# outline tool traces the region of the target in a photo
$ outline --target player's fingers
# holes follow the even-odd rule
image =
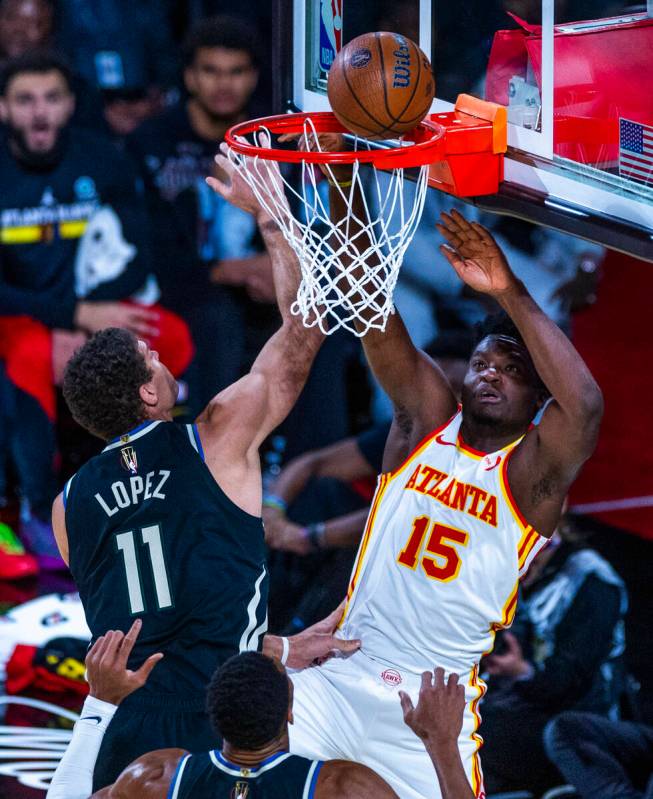
[[[326,629],[331,630],[335,629],[335,628],[342,617],[347,599],[343,599],[339,606],[333,611],[323,620],[323,624]]]
[[[452,209],[450,216],[458,226],[461,230],[471,234],[473,231],[472,225],[470,223],[460,212],[455,209]]]
[[[129,630],[124,637],[121,643],[119,652],[121,660],[126,664],[127,661],[142,628],[142,619],[136,619]]]
[[[412,701],[409,695],[405,692],[400,690],[399,692],[399,696],[402,709],[404,716],[405,720],[407,716],[414,708]]]
[[[100,661],[105,644],[105,636],[100,636],[95,642],[91,648],[87,653],[85,661],[87,667],[93,666]]]
[[[206,177],[205,180],[206,184],[215,192],[221,196],[225,199],[228,199],[229,193],[230,195],[231,185],[228,185],[213,177]]]
[[[116,649],[115,643],[116,631],[110,630],[104,635],[105,643],[103,648],[101,657],[98,660],[98,664],[103,665],[107,665],[114,661],[113,660]]]
[[[458,686],[459,675],[455,673],[451,673],[448,678],[447,683],[448,688],[452,689],[456,689]]]
[[[148,679],[151,672],[160,660],[164,657],[163,653],[157,653],[150,656],[135,673],[135,676],[141,684],[144,684]]]
[[[449,231],[453,233],[459,234],[461,232],[461,228],[453,217],[449,214],[445,212],[441,212],[440,217],[440,224],[444,227]]]
[[[424,671],[421,676],[421,692],[432,687],[432,680],[433,674],[429,671]]]
[[[457,272],[463,266],[463,262],[456,252],[453,248],[446,245],[441,245],[439,249],[441,253]]]
[[[453,232],[444,226],[438,223],[436,224],[436,228],[441,235],[455,248],[462,246],[463,240],[456,232]]]
[[[335,650],[345,654],[350,654],[360,649],[361,641],[357,639],[351,639],[345,640],[333,638],[331,642],[331,650]]]
[[[482,241],[487,244],[495,244],[495,241],[492,235],[488,229],[476,222],[472,222],[472,227]]]
[[[443,667],[438,667],[434,669],[434,687],[440,689],[444,689],[444,679],[445,673]]]

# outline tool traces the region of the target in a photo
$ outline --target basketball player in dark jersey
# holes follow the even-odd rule
[[[159,650],[166,656],[151,681],[122,706],[104,739],[95,774],[95,789],[111,783],[140,754],[164,746],[180,746],[197,752],[218,743],[205,712],[204,689],[217,666],[238,652],[260,649],[299,669],[334,650],[353,651],[359,643],[342,643],[331,636],[339,614],[291,639],[266,636],[268,579],[261,512],[262,496],[259,446],[287,415],[299,395],[323,337],[318,328],[307,329],[289,310],[299,286],[299,264],[275,223],[262,211],[250,190],[223,154],[215,157],[227,180],[208,179],[211,186],[230,202],[254,214],[271,256],[282,325],[261,351],[250,373],[215,397],[194,425],[172,424],[172,413],[177,397],[177,383],[149,346],[125,330],[109,329],[97,334],[71,359],[64,378],[64,395],[77,422],[108,443],[104,450],[80,469],[53,503],[53,525],[59,548],[75,579],[94,640],[108,629],[128,629],[135,616],[143,620],[143,632],[133,656],[141,661]]]
[[[222,749],[191,755],[179,749],[165,749],[143,755],[126,769],[113,784],[92,795],[91,799],[284,799],[396,799],[396,794],[380,776],[366,766],[344,760],[318,761],[292,755],[288,753],[288,726],[292,721],[292,684],[281,664],[259,653],[249,652],[232,657],[216,671],[206,692],[210,718],[223,741]],[[136,673],[125,668],[142,624],[138,620],[126,635],[113,631],[97,640],[86,661],[90,692],[68,748],[53,779],[46,799],[90,799],[92,766],[110,715],[126,696],[144,684],[161,655],[154,654]],[[434,764],[443,799],[473,799],[456,745],[465,706],[464,687],[457,684],[457,675],[451,675],[445,685],[443,669],[424,673],[417,708],[405,694],[401,698],[405,722],[422,740]]]

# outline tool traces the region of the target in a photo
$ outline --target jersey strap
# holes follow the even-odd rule
[[[62,495],[64,509],[66,508],[68,497],[73,480],[75,476],[74,474],[66,483]]]
[[[205,460],[204,453],[199,434],[196,424],[186,424],[185,426],[189,440],[191,445],[200,456],[203,461]]]
[[[181,757],[178,764],[169,788],[167,795],[167,799],[177,799],[181,785],[184,770],[191,755],[187,754]]]
[[[325,763],[322,761],[313,761],[313,762],[308,772],[302,796],[302,799],[313,799],[320,770]]]

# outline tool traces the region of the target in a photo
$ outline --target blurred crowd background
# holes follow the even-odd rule
[[[273,106],[272,4],[191,0],[0,0],[0,607],[14,623],[24,609],[47,599],[28,623],[0,624],[0,677],[6,671],[7,693],[55,696],[64,704],[81,693],[76,651],[46,649],[71,617],[71,583],[54,544],[49,518],[51,502],[67,478],[103,445],[80,430],[67,412],[59,388],[67,359],[88,336],[107,326],[127,327],[148,341],[181,382],[177,419],[193,419],[213,396],[243,374],[279,323],[269,259],[253,219],[210,192],[203,179],[215,171],[213,158],[228,127],[238,121],[282,110]],[[646,265],[584,241],[507,217],[491,217],[437,192],[430,192],[421,226],[406,255],[395,298],[414,340],[436,359],[459,389],[472,345],[474,324],[493,308],[464,289],[438,253],[434,221],[441,210],[457,207],[490,227],[517,273],[546,312],[571,336],[594,371],[607,397],[607,416],[599,451],[587,470],[551,545],[539,558],[523,586],[517,620],[484,666],[490,689],[483,704],[484,764],[490,791],[526,788],[537,793],[572,776],[583,756],[572,751],[577,740],[615,741],[620,718],[629,722],[626,751],[653,751],[650,661],[651,653],[649,568],[653,522],[649,504],[610,508],[605,486],[652,485],[650,444],[642,440],[651,380],[646,354]],[[325,616],[344,594],[383,453],[392,407],[365,367],[359,340],[341,331],[327,339],[295,410],[262,448],[266,500],[263,511],[270,550],[272,632],[291,634]],[[511,27],[506,9],[536,21],[527,3],[480,3],[495,27]],[[468,67],[447,68],[447,36],[442,35],[442,79],[454,86]],[[572,18],[594,17],[606,10],[585,1]],[[401,13],[401,4],[379,4],[379,21]],[[648,779],[645,767],[632,778],[642,791]],[[487,57],[475,44],[476,74]]]

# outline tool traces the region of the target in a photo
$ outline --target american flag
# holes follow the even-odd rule
[[[643,124],[620,118],[619,123],[620,132],[619,139],[619,173],[622,177],[653,184],[653,126]]]

